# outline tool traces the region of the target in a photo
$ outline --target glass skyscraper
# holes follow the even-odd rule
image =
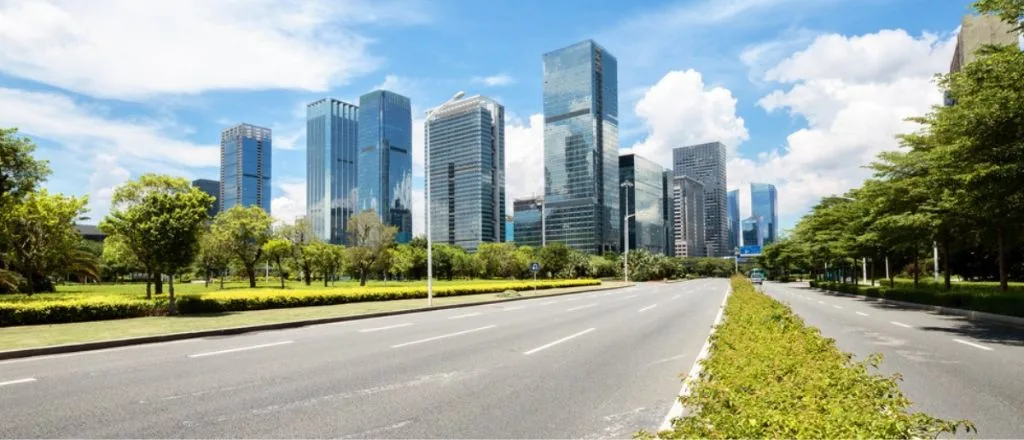
[[[705,237],[705,218],[706,220],[704,186],[698,181],[688,176],[678,176],[673,179],[672,186],[674,216],[673,220],[674,238],[675,236],[674,251],[676,257],[698,257],[707,256],[707,247]]]
[[[360,96],[358,119],[358,158],[357,163],[358,211],[374,209],[385,224],[398,227],[397,242],[406,243],[411,239],[412,231],[411,196],[412,188],[412,131],[411,104],[409,98],[386,90],[378,90]]]
[[[553,242],[562,242],[572,248],[594,254],[619,249],[621,232],[619,228],[621,220],[618,172],[617,63],[615,58],[591,39],[543,55],[543,86],[545,170],[545,198],[548,211],[547,238]]]
[[[655,163],[635,154],[619,155],[619,177],[621,182],[632,182],[632,186],[620,187],[620,199],[625,215],[636,214],[629,221],[628,237],[625,237],[625,229],[620,218],[620,226],[624,233],[623,241],[629,239],[629,250],[644,249],[657,254],[666,254],[664,211],[664,190],[663,186],[664,168]]]
[[[270,129],[244,123],[223,130],[221,134],[220,201],[220,212],[225,211],[237,205],[248,206],[257,205],[269,214],[271,210],[271,165],[272,137]]]
[[[764,246],[776,242],[778,237],[778,208],[776,187],[772,184],[758,183],[750,183],[752,216],[758,219],[760,227],[762,228],[760,235]]]
[[[474,252],[482,242],[505,242],[505,164],[504,107],[493,100],[480,96],[473,97],[448,103],[434,110],[427,124],[425,136],[429,155],[430,203],[431,237],[434,241],[457,245],[470,252]]]
[[[513,200],[513,217],[515,240],[516,244],[520,246],[526,245],[536,248],[542,247],[542,237],[541,198],[537,197],[525,198]]]
[[[752,216],[742,221],[742,236],[743,246],[764,246],[763,223],[760,218]]]
[[[357,196],[358,126],[358,107],[335,99],[328,98],[318,100],[307,105],[306,151],[307,159],[307,184],[306,188],[307,216],[315,235],[322,240],[337,244],[346,244],[346,228],[348,220],[356,211]]]
[[[664,238],[666,246],[666,255],[671,256],[677,256],[675,250],[675,232],[674,221],[675,213],[673,187],[673,174],[672,170],[666,170],[662,173],[663,203],[663,224],[665,225]]]
[[[673,171],[675,176],[689,176],[703,185],[705,200],[705,237],[707,249],[707,256],[719,257],[732,255],[732,250],[728,249],[728,239],[726,173],[726,147],[720,141],[677,148],[673,149]]]
[[[728,249],[730,253],[735,253],[740,245],[740,221],[739,198],[739,190],[728,191],[728,209],[727,213],[728,219]]]
[[[214,217],[219,213],[220,203],[220,184],[218,181],[207,179],[197,179],[192,181],[192,186],[200,189],[214,198],[214,202],[208,210],[207,212],[210,217]]]

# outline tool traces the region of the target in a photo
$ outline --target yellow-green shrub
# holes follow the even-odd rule
[[[816,328],[807,326],[786,306],[755,290],[748,280],[736,276],[732,281],[733,293],[725,309],[725,320],[713,336],[710,355],[703,363],[703,369],[689,396],[683,398],[684,405],[693,410],[688,416],[674,420],[673,430],[657,434],[663,438],[933,438],[943,432],[955,432],[958,426],[973,429],[969,422],[948,422],[920,413],[908,413],[909,400],[900,392],[896,377],[886,377],[869,372],[881,361],[877,354],[862,362],[853,362],[850,355],[839,350],[832,339],[824,338]]]
[[[141,300],[112,296],[92,296],[92,297],[57,300],[11,302],[0,302],[0,327],[9,326],[64,323],[128,318],[144,316],[160,313],[163,309],[153,301]]]

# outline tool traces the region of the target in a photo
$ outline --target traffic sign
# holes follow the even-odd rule
[[[761,246],[757,245],[749,245],[740,247],[740,256],[759,256],[762,252]]]
[[[535,262],[534,262],[532,263],[531,264],[531,271],[534,272],[538,272],[540,268],[540,267],[539,263]]]

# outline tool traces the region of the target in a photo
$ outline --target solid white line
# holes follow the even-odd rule
[[[670,299],[674,300],[679,298],[680,296],[681,295],[676,295],[674,296]]]
[[[547,305],[555,304],[558,301],[547,301],[545,302],[544,302],[537,304],[538,306]]]
[[[188,355],[189,358],[194,358],[210,356],[229,353],[252,350],[262,348],[263,348],[294,343],[292,340],[284,341],[271,343],[248,346],[230,349]]]
[[[413,323],[403,323],[389,326],[365,329],[359,330],[360,333],[364,333],[371,332],[386,330],[404,327],[413,325]]]
[[[34,382],[38,379],[34,378],[29,377],[31,378],[26,378],[20,379],[1,382],[0,381],[0,386],[12,385],[16,384]]]
[[[868,314],[863,312],[859,312],[859,311],[855,313],[861,316],[866,316],[864,317],[871,316]]]
[[[596,329],[594,328],[590,328],[577,333],[563,338],[544,345],[525,352],[524,351],[524,355],[530,355],[553,346],[572,339],[590,332]]]
[[[891,324],[899,326],[906,328],[912,328],[912,326],[910,325],[895,321],[890,321]]]
[[[842,309],[844,307],[837,305],[833,305],[834,308],[838,309]]]
[[[628,296],[621,298],[622,299],[628,299],[633,298],[637,296],[636,294]]]
[[[477,316],[481,314],[480,312],[476,312],[472,313],[464,314],[448,317],[448,319],[458,319],[468,317]]]
[[[993,350],[992,348],[971,342],[959,339],[954,338],[953,340],[956,342],[967,345],[973,347],[989,351]]]
[[[507,307],[502,310],[504,311],[510,311],[522,309],[526,307],[527,306],[517,306],[513,307]]]
[[[398,348],[411,345],[447,338],[461,335],[484,330],[496,327],[496,325],[491,325],[477,328],[443,335],[436,336],[419,340],[409,342],[393,345],[392,344],[391,348]]]
[[[572,297],[564,300],[564,302],[575,301],[581,299],[581,297]]]
[[[576,307],[567,309],[566,311],[570,311],[569,312],[583,309],[595,306],[598,305],[595,303],[593,304],[592,304]]]
[[[653,304],[651,305],[638,310],[640,313],[644,312],[657,306],[657,304]]]
[[[821,304],[825,304],[825,303],[824,301],[820,301],[819,299],[818,303]]]

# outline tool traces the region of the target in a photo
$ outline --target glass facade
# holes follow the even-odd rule
[[[248,206],[260,206],[265,212],[270,213],[271,183],[271,167],[272,137],[270,129],[243,123],[223,130],[221,134],[220,211],[224,211],[237,205]]]
[[[474,252],[482,242],[505,242],[505,194],[504,107],[488,97],[476,96],[448,103],[434,110],[427,122],[425,137],[429,155],[430,203],[431,237],[434,241],[457,245],[470,252]]]
[[[520,246],[526,245],[536,248],[542,247],[542,230],[541,207],[542,199],[537,197],[531,197],[532,198],[517,199],[513,201],[513,219],[516,244]]]
[[[733,190],[728,192],[728,209],[727,213],[728,217],[728,248],[731,253],[737,252],[740,245],[740,221],[739,198],[739,190]]]
[[[664,241],[667,256],[676,256],[675,242],[674,213],[675,213],[673,191],[673,172],[670,170],[665,170],[662,174],[662,180],[663,196],[662,194],[663,206]]]
[[[509,242],[513,242],[515,238],[514,237],[514,223],[512,217],[508,217],[505,222],[505,241]]]
[[[755,245],[760,246],[764,245],[762,232],[763,228],[759,218],[755,217],[750,217],[742,221],[742,240],[744,246],[753,246]]]
[[[665,254],[664,191],[663,182],[664,168],[657,164],[635,154],[628,154],[619,156],[619,178],[621,182],[633,182],[633,187],[620,187],[620,201],[626,215],[635,214],[629,221],[628,237],[623,238],[629,240],[629,249],[645,249],[653,253]],[[620,228],[625,231],[620,217]]]
[[[214,202],[207,212],[211,218],[216,216],[219,212],[220,202],[219,204],[220,196],[220,182],[208,179],[197,179],[192,181],[192,186],[199,188],[202,191],[208,194],[214,198]]]
[[[358,154],[357,165],[358,211],[374,209],[384,223],[398,227],[397,242],[405,243],[412,239],[412,216],[411,212],[412,192],[412,131],[411,104],[409,98],[386,90],[378,90],[360,96],[358,119]]]
[[[677,148],[673,150],[673,171],[675,176],[689,176],[703,185],[705,200],[705,234],[707,249],[707,256],[720,257],[732,255],[732,250],[728,249],[727,197],[726,190],[726,146],[718,141],[702,144]]]
[[[307,184],[306,189],[307,217],[314,232],[318,238],[336,244],[346,244],[346,228],[348,220],[355,212],[357,200],[358,132],[358,107],[335,99],[326,98],[307,104],[306,154],[307,158]]]
[[[610,250],[619,251],[621,241],[618,170],[617,60],[593,40],[587,40],[543,55],[543,86],[545,169],[545,195],[548,210],[547,239],[563,243],[575,249],[595,254]]]
[[[764,246],[776,242],[778,231],[778,212],[777,193],[776,188],[773,184],[757,183],[750,183],[752,216],[758,219],[761,229],[760,236]]]
[[[708,256],[708,250],[705,233],[705,222],[706,216],[705,203],[706,199],[703,185],[698,181],[687,176],[681,176],[673,178],[672,187],[674,215],[673,221],[675,242],[674,247],[675,256],[682,257],[697,257]]]

